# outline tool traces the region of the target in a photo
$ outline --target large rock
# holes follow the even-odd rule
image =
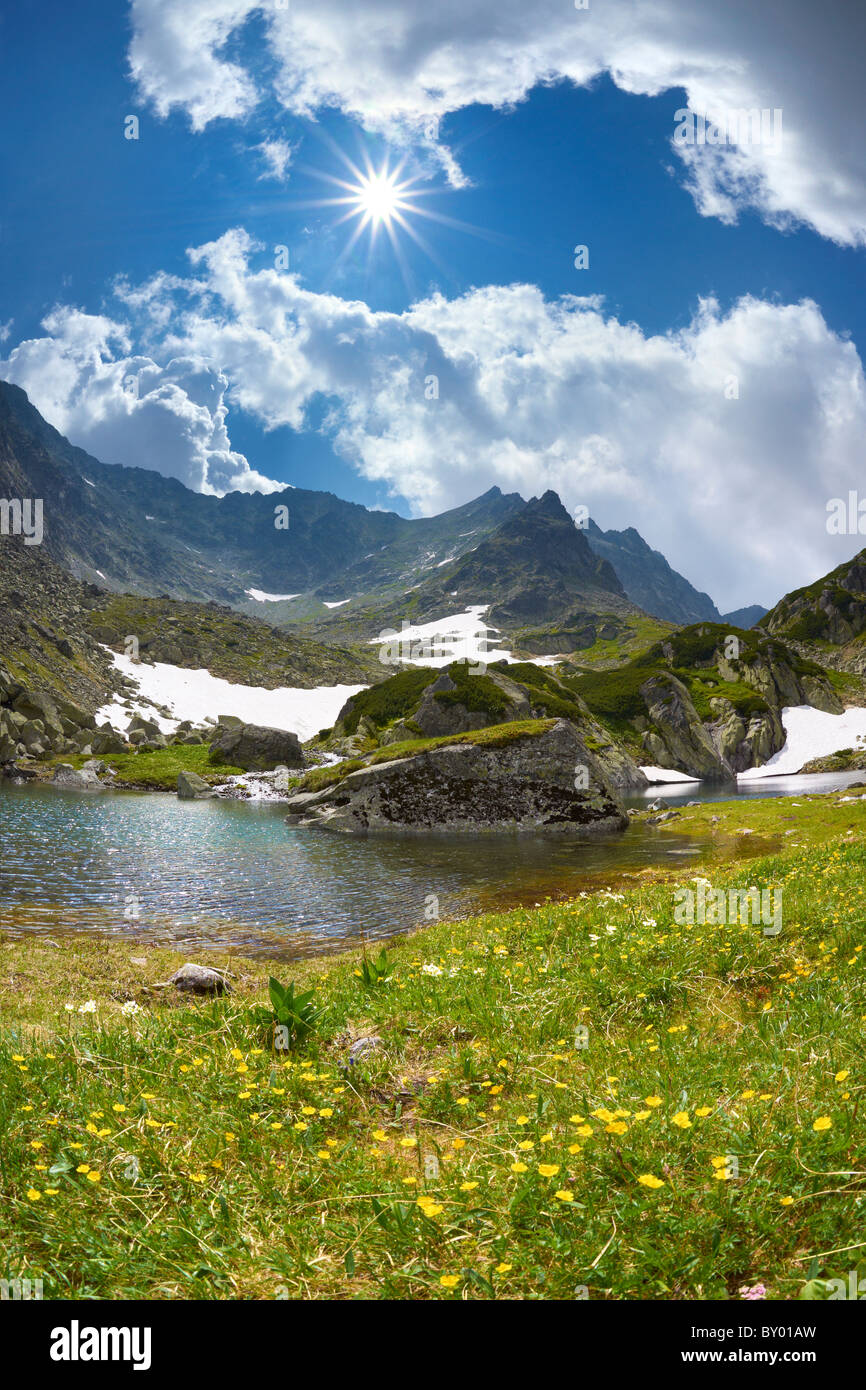
[[[47,695],[37,692],[24,691],[15,699],[13,707],[17,712],[23,715],[28,723],[38,723],[47,735],[49,742],[64,737],[60,715],[54,700]]]
[[[228,724],[220,722],[209,750],[210,760],[237,766],[247,770],[267,770],[279,765],[299,767],[304,766],[303,753],[297,735],[288,731],[250,724],[234,723]]]
[[[105,724],[97,729],[89,740],[89,745],[93,754],[103,755],[120,754],[129,751],[125,739],[109,725]]]
[[[208,799],[214,795],[212,788],[196,773],[189,771],[183,771],[178,774],[177,781],[177,794],[179,799],[187,799],[191,800]]]
[[[700,719],[685,685],[673,675],[652,676],[641,688],[651,727],[644,731],[643,739],[648,761],[659,766],[677,769],[701,780],[733,780],[734,772],[729,762],[721,754]]]
[[[712,723],[705,726],[723,763],[737,773],[764,763],[784,746],[786,738],[780,715],[776,709],[768,708],[764,713],[756,712],[746,718],[726,699],[719,697],[710,700],[710,707],[716,717]]]
[[[598,758],[590,752],[577,725],[561,719],[543,734],[512,737],[498,746],[467,743],[445,745],[402,759],[366,766],[321,791],[298,794],[288,802],[290,824],[317,824],[350,833],[385,830],[554,831],[576,834],[623,829],[629,822],[614,786]],[[643,776],[634,768],[635,785]]]
[[[69,764],[58,764],[54,771],[52,782],[57,785],[67,789],[79,791],[103,791],[103,785],[93,767],[82,767],[79,771]]]

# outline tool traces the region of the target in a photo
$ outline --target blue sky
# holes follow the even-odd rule
[[[800,372],[845,379],[866,338],[862,243],[857,240],[857,179],[845,168],[852,195],[829,223],[816,192],[811,206],[787,170],[788,185],[740,195],[733,220],[710,214],[717,191],[697,196],[670,144],[675,112],[691,100],[683,87],[666,87],[656,96],[623,90],[604,69],[580,87],[566,77],[529,85],[521,101],[499,108],[463,95],[440,115],[439,138],[463,171],[453,181],[417,132],[406,136],[406,111],[383,110],[363,119],[351,110],[356,94],[304,113],[273,88],[279,65],[261,11],[242,16],[218,57],[251,73],[259,98],[241,118],[216,114],[201,124],[181,82],[167,114],[159,114],[158,75],[130,80],[130,35],[151,23],[148,1],[131,13],[117,2],[6,11],[0,29],[6,120],[0,158],[0,324],[7,323],[11,371],[41,405],[56,400],[54,424],[97,453],[96,440],[123,462],[125,437],[92,430],[83,378],[74,401],[46,377],[50,341],[58,383],[69,347],[41,325],[57,305],[124,323],[129,341],[113,355],[144,353],[162,369],[169,355],[129,303],[120,306],[111,291],[117,279],[138,287],[158,276],[190,277],[187,249],[215,242],[237,227],[262,246],[247,255],[248,274],[271,270],[274,245],[286,243],[297,284],[318,297],[363,302],[374,315],[399,316],[438,295],[450,306],[484,287],[535,286],[547,304],[569,295],[603,296],[602,318],[617,325],[628,372],[633,371],[627,325],[637,325],[647,362],[656,370],[654,341],[694,332],[699,299],[713,299],[720,324],[745,295],[762,305],[762,334],[773,344],[773,311],[813,300],[834,358],[805,362],[815,325],[779,320],[779,333],[796,332],[783,379],[764,387],[769,413],[730,443],[758,469],[778,411],[803,396]],[[211,367],[228,375],[221,429],[230,445],[260,476],[410,513],[456,504],[493,483],[529,494],[548,466],[561,491],[562,442],[539,437],[536,469],[525,415],[503,431],[503,467],[470,469],[445,484],[419,445],[402,479],[397,454],[416,448],[412,434],[368,408],[362,427],[338,377],[304,387],[289,425],[277,399],[261,404],[254,389],[220,359],[217,336],[206,354]],[[418,207],[462,226],[409,213],[407,218],[434,250],[431,258],[397,227],[403,267],[381,228],[371,252],[369,231],[341,261],[351,228],[337,223],[344,210],[315,204],[339,193],[327,176],[349,177],[340,150],[359,166],[406,159],[405,173],[417,175]],[[634,524],[664,549],[684,526],[682,517],[641,519],[648,509],[619,477],[625,445],[598,427],[600,393],[617,391],[619,414],[634,405],[617,358],[603,381],[582,366],[574,389],[593,391],[593,425],[578,473],[591,480],[591,508],[602,525]],[[294,148],[285,179],[267,178],[260,144],[283,139]],[[476,351],[461,321],[457,343],[435,331],[458,366]],[[140,140],[123,139],[123,121],[130,112],[140,117]],[[705,553],[701,537],[680,546],[680,561]],[[573,247],[589,246],[590,269],[574,269]],[[185,362],[204,340],[200,323],[183,347]],[[471,408],[465,404],[442,439],[456,438]],[[664,441],[654,444],[654,490],[663,464]],[[801,493],[810,461],[793,460]],[[376,431],[402,441],[376,452]],[[211,323],[224,325],[225,310],[210,302]],[[595,483],[611,459],[609,492]],[[749,600],[741,586],[729,585],[732,602]],[[836,414],[858,407],[856,388]],[[574,439],[575,419],[568,418],[561,439]],[[751,356],[771,355],[762,338]],[[526,342],[509,348],[509,356],[526,354]],[[851,477],[842,466],[837,490]],[[744,328],[729,333],[741,345]]]

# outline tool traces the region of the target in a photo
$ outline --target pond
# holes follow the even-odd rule
[[[447,835],[352,838],[320,830],[288,828],[283,806],[218,800],[180,802],[170,794],[118,791],[89,796],[36,784],[19,787],[0,782],[0,929],[13,932],[42,931],[53,936],[83,930],[197,948],[206,945],[283,958],[320,954],[403,932],[430,920],[529,905],[623,882],[623,876],[649,867],[713,862],[723,851],[709,835],[682,832],[659,834],[637,823],[620,835],[580,838],[550,835]],[[779,786],[749,784],[749,795],[770,795],[826,789],[827,777],[770,779]],[[655,789],[667,801],[711,798],[693,785],[687,792]],[[775,847],[756,838],[751,853],[767,852]],[[842,786],[855,777],[839,773],[833,785]]]

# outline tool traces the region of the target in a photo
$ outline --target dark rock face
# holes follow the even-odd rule
[[[393,829],[413,831],[448,830],[546,830],[573,834],[624,829],[629,822],[612,782],[596,757],[589,752],[577,726],[562,719],[541,735],[517,737],[499,746],[464,744],[445,745],[407,758],[365,767],[321,791],[296,795],[289,802],[289,823],[320,825],[350,833]],[[576,773],[579,767],[587,770],[587,786]]]
[[[663,555],[649,546],[635,529],[630,527],[622,531],[602,531],[590,518],[585,535],[593,552],[610,563],[622,583],[628,598],[647,613],[682,625],[705,619],[719,622],[720,616],[709,595],[696,589],[681,575],[672,569]]]
[[[302,749],[297,735],[291,732],[267,727],[233,722],[219,725],[209,751],[211,759],[241,767],[247,770],[267,770],[281,764],[287,766],[300,767],[304,765]]]
[[[418,708],[412,719],[424,737],[437,737],[478,730],[493,723],[504,723],[530,717],[530,705],[525,693],[513,682],[496,672],[487,671],[487,676],[505,696],[508,705],[494,718],[484,710],[471,710],[461,703],[446,703],[436,698],[439,694],[455,692],[456,686],[446,670],[425,690]]]
[[[651,727],[642,735],[649,760],[658,766],[675,768],[702,780],[731,780],[734,771],[728,761],[721,756],[708,731],[701,722],[688,691],[683,683],[673,676],[651,677],[641,689]]]

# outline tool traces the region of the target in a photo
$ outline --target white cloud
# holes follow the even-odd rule
[[[782,305],[745,297],[724,313],[713,300],[701,301],[691,323],[676,333],[651,336],[607,313],[602,299],[566,296],[550,301],[533,285],[488,286],[449,300],[438,293],[397,315],[304,288],[294,275],[251,266],[258,246],[239,228],[190,253],[195,274],[187,280],[160,274],[142,286],[117,286],[127,322],[60,308],[45,321],[46,337],[21,343],[0,366],[0,375],[20,383],[53,424],[100,457],[160,469],[201,490],[272,489],[232,448],[226,426],[226,404],[241,406],[268,428],[308,429],[311,407],[328,402],[323,430],[360,474],[411,500],[416,514],[432,514],[466,501],[496,484],[527,497],[553,487],[570,509],[583,503],[605,528],[632,525],[725,609],[774,598],[839,564],[859,547],[860,538],[828,536],[825,503],[861,485],[866,385],[856,346],[831,330],[813,301]],[[130,376],[139,382],[137,397],[123,389]]]
[[[227,398],[270,427],[307,428],[311,403],[329,402],[325,428],[339,452],[364,475],[409,498],[417,514],[430,514],[461,503],[496,484],[528,496],[553,487],[569,508],[585,503],[602,526],[635,526],[680,569],[712,592],[724,608],[772,598],[832,567],[857,548],[854,540],[826,535],[825,502],[860,483],[866,403],[863,369],[855,346],[832,332],[814,302],[780,305],[746,297],[725,313],[712,300],[702,301],[691,323],[679,332],[651,337],[606,313],[602,299],[567,296],[550,302],[532,285],[490,286],[451,300],[437,294],[399,314],[374,312],[365,303],[307,291],[292,274],[250,268],[257,245],[240,229],[191,252],[196,277],[186,282],[159,277],[125,296],[134,304],[153,357],[217,363],[229,384]]]
[[[295,153],[295,147],[285,140],[279,139],[263,141],[257,148],[261,155],[264,168],[258,179],[272,179],[281,182],[286,181],[287,173]]]
[[[292,0],[285,8],[242,0],[132,0],[131,71],[143,95],[163,115],[176,108],[186,111],[196,130],[221,117],[244,118],[265,94],[265,72],[274,67],[273,85],[266,88],[289,111],[302,116],[337,106],[370,128],[422,141],[431,121],[477,102],[501,108],[522,100],[535,85],[562,78],[583,86],[604,71],[625,91],[655,96],[671,92],[672,134],[676,89],[686,89],[689,107],[721,121],[729,111],[758,107],[783,110],[784,141],[780,150],[752,142],[732,147],[678,147],[689,186],[702,213],[730,220],[744,207],[754,207],[775,226],[799,222],[844,245],[866,243],[866,151],[859,135],[866,113],[861,57],[866,41],[866,10],[845,0],[788,0],[784,7],[737,0],[714,5],[704,0],[623,0],[578,10],[566,0],[443,0],[432,6],[424,0],[319,0]],[[253,16],[264,18],[268,62],[259,64],[261,87],[225,47]],[[463,178],[449,150],[440,159],[455,183]]]
[[[147,356],[131,355],[127,327],[106,317],[87,314],[76,308],[60,307],[43,320],[46,336],[21,342],[0,365],[0,377],[22,386],[37,409],[73,442],[104,461],[152,469],[177,478],[194,490],[221,494],[229,490],[268,491],[282,487],[250,469],[244,456],[232,450],[225,425],[227,378],[197,357],[177,355],[161,366]]]

